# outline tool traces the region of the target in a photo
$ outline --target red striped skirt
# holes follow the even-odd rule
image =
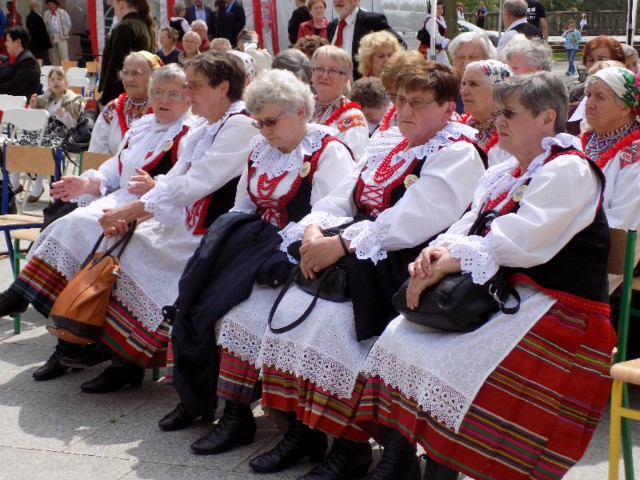
[[[101,340],[124,359],[146,368],[153,368],[165,365],[168,339],[169,325],[163,321],[155,332],[148,331],[116,297],[112,295],[107,310],[107,316]],[[35,255],[24,267],[15,283],[16,288],[43,316],[48,317],[52,306],[58,296],[67,283],[66,278],[52,266]]]
[[[608,399],[611,383],[609,370],[615,335],[609,321],[608,305],[562,295],[560,299],[535,325],[489,376],[474,399],[457,432],[444,426],[420,408],[412,398],[408,398],[376,376],[367,380],[357,413],[357,423],[374,435],[381,425],[396,428],[411,440],[420,443],[435,460],[476,479],[559,479],[581,458],[589,443]]]
[[[275,368],[263,365],[262,370],[263,379],[262,396],[262,405],[288,412],[295,412],[298,419],[308,426],[338,438],[344,438],[357,442],[367,442],[371,435],[359,428],[354,422],[358,405],[366,379],[362,377],[358,377],[352,396],[348,398],[340,398],[304,379]]]
[[[248,362],[241,359],[222,347],[218,347],[219,359],[219,375],[217,389],[217,394],[219,398],[236,403],[248,404],[260,399],[260,390],[258,381],[260,372],[256,367]]]

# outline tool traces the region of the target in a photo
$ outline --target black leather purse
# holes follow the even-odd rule
[[[408,320],[421,325],[453,332],[469,332],[477,329],[486,323],[492,314],[501,311],[506,314],[514,314],[520,310],[520,296],[510,282],[510,273],[508,269],[502,268],[484,284],[480,285],[473,282],[470,273],[460,273],[447,275],[441,281],[424,291],[421,296],[419,305],[414,311],[407,308],[406,297],[409,280],[404,283],[400,289],[392,298],[392,305]],[[481,235],[485,227],[499,214],[494,209],[480,214],[478,218],[470,230],[469,235]],[[510,296],[514,298],[516,304],[508,308],[506,304]]]

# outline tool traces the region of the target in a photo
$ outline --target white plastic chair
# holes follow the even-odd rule
[[[85,97],[85,91],[89,89],[90,82],[89,78],[85,77],[84,78],[80,77],[67,77],[68,88],[73,91]]]
[[[50,65],[40,66],[41,74],[41,76],[48,78],[48,76],[50,72],[54,67],[55,66]]]
[[[4,110],[2,121],[9,126],[9,133],[8,142],[12,144],[17,144],[20,134],[24,131],[33,131],[37,132],[37,141],[36,146],[42,146],[42,142],[44,137],[44,131],[47,125],[49,117],[48,111],[44,109],[36,109],[15,108]],[[18,185],[20,172],[12,172],[12,177],[11,181],[12,185]],[[24,186],[24,192],[30,192],[32,181],[28,174]],[[23,199],[18,206],[18,213],[21,215],[26,204],[27,195],[25,194]]]
[[[5,94],[0,94],[0,110],[4,111],[8,109],[25,108],[27,100],[25,96],[17,96]]]
[[[87,76],[87,68],[75,67],[71,67],[66,70],[66,76],[68,80],[71,78],[86,78]]]

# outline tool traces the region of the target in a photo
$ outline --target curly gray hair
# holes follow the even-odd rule
[[[249,85],[246,89],[244,96],[247,109],[252,115],[257,115],[267,103],[275,103],[281,106],[286,113],[295,114],[301,106],[305,109],[305,120],[309,121],[313,114],[315,106],[314,96],[308,86],[296,77],[291,71],[274,69],[261,72]]]
[[[500,60],[508,64],[512,56],[519,53],[523,55],[524,59],[531,68],[536,71],[551,71],[552,65],[552,52],[551,48],[546,42],[541,39],[537,39],[528,38],[522,34],[517,34],[506,45],[501,52],[500,56]]]

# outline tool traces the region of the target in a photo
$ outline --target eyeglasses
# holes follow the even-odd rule
[[[208,82],[201,81],[199,82],[187,82],[183,84],[184,88],[188,90],[189,91],[194,91],[198,90],[204,85],[208,84]]]
[[[399,107],[403,106],[407,104],[414,110],[428,107],[430,104],[435,102],[435,100],[423,100],[418,98],[414,98],[408,99],[405,97],[400,95],[396,95],[395,102],[396,106]]]
[[[334,78],[336,78],[340,76],[342,76],[346,74],[346,72],[338,70],[332,69],[326,69],[323,67],[317,66],[319,67],[313,67],[312,72],[317,75],[322,76],[325,72],[329,77]]]
[[[150,93],[152,97],[160,99],[166,97],[171,101],[178,101],[184,99],[184,93],[176,91],[167,91],[160,89],[152,89]]]
[[[136,69],[132,70],[123,70],[125,69],[118,71],[118,75],[120,79],[125,79],[123,78],[129,77],[136,78],[144,74],[149,73],[150,73],[151,70]]]
[[[264,127],[270,128],[275,126],[277,123],[279,119],[285,112],[283,111],[275,117],[273,118],[263,120],[255,119],[252,123],[253,126],[258,129],[262,129]]]
[[[497,117],[501,115],[505,117],[505,119],[509,120],[513,118],[518,114],[514,111],[509,109],[501,109],[503,110],[498,110],[494,113],[495,117]]]

